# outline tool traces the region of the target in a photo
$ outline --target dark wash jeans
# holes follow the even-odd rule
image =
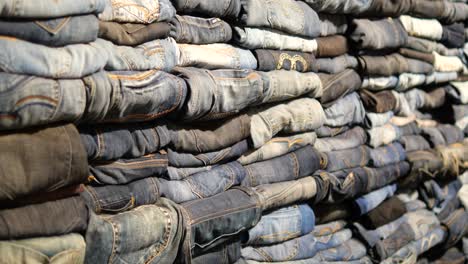
[[[99,21],[99,37],[110,41],[117,45],[128,46],[137,46],[144,43],[157,39],[163,39],[169,36],[171,28],[168,22],[155,22],[147,25],[143,24],[123,23],[113,22]]]
[[[87,15],[75,16],[61,18],[42,20],[30,21],[10,20],[0,19],[0,35],[10,36],[36,43],[51,46],[64,46],[69,44],[84,43],[92,42],[97,39],[98,33],[98,20],[96,16],[92,14]]]
[[[183,215],[183,220],[185,231],[185,235],[180,253],[181,259],[190,264],[191,256],[195,256],[200,255],[227,241],[234,236],[256,225],[261,218],[262,210],[258,194],[249,188],[241,187],[237,187],[212,197],[193,201],[182,204],[181,208]]]
[[[323,166],[323,155],[310,145],[308,145],[288,154],[268,160],[247,165],[245,167],[247,174],[242,183],[243,186],[257,186],[262,184],[266,184],[286,181],[295,180],[303,177],[312,175],[317,170]]]
[[[202,0],[173,0],[172,3],[176,9],[178,13],[193,14],[199,14],[205,16],[217,17],[224,18],[224,17],[234,19],[232,18],[237,18],[240,12],[241,6],[240,0],[208,0],[210,1]]]
[[[364,145],[358,147],[350,149],[332,151],[330,152],[326,152],[327,161],[326,162],[326,170],[330,172],[357,167],[362,167],[367,165],[369,161],[370,157],[370,148]]]
[[[81,194],[89,209],[94,211],[97,214],[101,214],[105,213],[112,214],[127,211],[141,205],[152,204],[158,200],[160,196],[159,183],[157,178],[151,177],[134,181],[125,185],[86,186],[84,191]]]
[[[21,207],[10,209],[0,210],[0,239],[5,240],[32,237],[41,237],[58,235],[62,235],[74,232],[81,232],[86,230],[88,221],[88,212],[84,200],[79,196],[75,196],[69,198]]]
[[[168,160],[170,165],[176,167],[197,167],[213,165],[224,163],[230,161],[235,160],[241,156],[249,150],[249,146],[248,139],[245,139],[229,147],[225,148],[221,150],[210,152],[197,154],[185,153],[180,153],[173,151],[169,148],[167,151]]]
[[[69,125],[30,129],[16,132],[18,133],[0,133],[0,161],[7,166],[3,166],[0,172],[0,200],[13,200],[20,197],[41,192],[50,192],[68,186],[86,182],[89,175],[87,158],[77,130],[74,125],[70,124]]]
[[[146,123],[148,124],[116,124],[89,126],[84,125],[79,128],[81,139],[86,150],[87,154],[89,160],[113,160],[123,158],[134,158],[141,157],[148,154],[156,152],[169,144],[171,140],[169,132],[165,125],[161,125]]]
[[[250,128],[251,120],[249,116],[245,114],[234,117],[214,122],[197,123],[196,125],[189,126],[169,125],[171,142],[170,148],[176,151],[195,153],[203,153],[220,150],[230,146],[250,136]]]
[[[124,184],[147,177],[167,176],[168,170],[168,161],[167,156],[162,150],[160,153],[149,154],[139,158],[126,159],[122,159],[111,161],[97,161],[90,164],[91,180],[100,185],[105,184]]]

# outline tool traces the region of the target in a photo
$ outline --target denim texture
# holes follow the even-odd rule
[[[310,7],[306,3],[292,0],[275,0],[271,1],[263,0],[241,0],[242,7],[240,17],[240,22],[244,25],[250,27],[262,27],[274,29],[294,35],[302,36],[312,38],[320,36],[320,28],[321,22],[316,12]]]
[[[114,160],[122,158],[127,159],[141,157],[155,152],[167,146],[171,141],[170,135],[166,125],[147,124],[134,124],[130,126],[125,124],[105,125],[100,125],[92,127],[84,126],[79,127],[80,137],[90,161],[97,160]]]
[[[93,13],[101,13],[108,4],[108,1],[104,0],[85,0],[80,2],[76,2],[72,0],[67,0],[59,2],[52,0],[41,1],[40,3],[24,2],[17,0],[10,0],[2,2],[0,9],[1,10],[0,14],[2,17],[19,18],[52,18]]]
[[[380,167],[391,164],[406,160],[406,152],[400,143],[396,142],[391,144],[384,146],[378,148],[370,149],[369,158],[369,162],[370,166],[376,167]]]
[[[346,32],[348,28],[347,17],[342,15],[319,13],[320,25],[320,36],[322,37],[336,35],[340,35],[346,33]]]
[[[191,16],[182,16],[176,15],[170,22],[171,27],[170,36],[174,38],[177,43],[206,44],[217,43],[224,43],[230,41],[232,37],[232,30],[229,24],[219,18],[203,18]]]
[[[399,141],[404,148],[406,152],[408,152],[420,150],[426,150],[430,149],[430,146],[427,140],[423,137],[419,135],[406,135],[401,137]]]
[[[241,156],[238,160],[241,164],[246,165],[251,164],[255,162],[263,161],[278,157],[294,151],[298,149],[307,145],[314,145],[315,147],[317,137],[314,132],[307,132],[284,137],[276,137],[270,140],[258,149],[250,150],[246,153]]]
[[[320,37],[316,39],[316,48],[315,54],[317,58],[324,57],[334,57],[346,54],[349,50],[349,46],[347,38],[343,36],[337,35],[332,36]]]
[[[64,187],[86,182],[89,175],[87,158],[77,130],[73,124],[51,127],[39,129],[34,129],[24,130],[14,134],[0,133],[0,147],[3,151],[0,154],[0,160],[9,165],[0,169],[0,176],[3,180],[0,184],[0,200],[13,200],[28,195],[35,195],[42,192],[52,192]]]
[[[181,67],[196,67],[206,69],[257,69],[257,62],[254,56],[250,50],[240,49],[227,44],[218,43],[216,44],[199,45],[185,44],[178,44],[178,48],[179,52],[177,65]]]
[[[387,123],[393,118],[394,114],[391,110],[387,112],[381,113],[377,113],[367,112],[366,115],[364,123],[367,128],[373,128],[385,125]]]
[[[403,46],[406,44],[408,35],[399,19],[386,19],[371,21],[367,19],[354,19],[351,24],[353,30],[350,36],[351,40],[355,42],[358,49],[369,49],[376,50],[388,48],[394,48]]]
[[[61,235],[76,232],[82,232],[86,230],[88,225],[88,211],[84,202],[80,196],[77,196],[69,198],[10,209],[0,210],[0,221],[2,224],[0,230],[0,239],[6,240],[35,237],[43,237]]]
[[[311,131],[320,127],[325,123],[325,114],[323,109],[319,102],[315,99],[307,98],[299,98],[301,99],[292,100],[286,103],[282,103],[269,107],[261,107],[253,111],[251,115],[251,131],[250,135],[252,140],[253,148],[259,148],[280,132],[289,133],[297,133]]]
[[[310,145],[301,148],[295,151],[285,155],[268,160],[254,163],[245,166],[246,173],[245,177],[242,181],[242,186],[257,186],[262,184],[266,184],[286,181],[295,180],[299,178],[312,175],[318,169],[323,168],[324,164],[323,155]]]
[[[237,159],[249,150],[248,140],[245,139],[233,145],[224,149],[217,151],[210,152],[197,154],[185,153],[179,153],[172,150],[168,148],[168,161],[171,166],[180,167],[191,167],[206,166],[220,164]]]
[[[198,122],[194,125],[190,126],[186,125],[169,125],[171,142],[170,148],[176,151],[196,153],[203,153],[220,150],[230,146],[250,136],[251,130],[251,119],[248,115],[242,114],[235,117],[215,122],[204,123]]]
[[[315,256],[319,252],[330,248],[334,248],[347,241],[351,238],[352,235],[350,229],[345,229],[332,234],[321,236],[316,236],[312,233],[274,245],[254,247],[246,247],[242,249],[242,255],[244,258],[258,261],[268,261],[273,262],[291,260],[297,260],[310,258]]]
[[[346,69],[348,68],[352,69],[356,69],[358,65],[358,62],[356,58],[352,56],[346,54],[337,57],[331,58],[319,58],[317,59],[317,63],[318,71],[323,72],[330,73],[334,74],[342,72]]]
[[[26,263],[39,263],[62,264],[68,263],[73,264],[79,264],[84,262],[86,245],[83,237],[79,234],[75,233],[59,236],[46,237],[30,238],[18,240],[0,241],[0,253],[2,256],[2,262],[7,263],[21,262]]]
[[[260,219],[262,211],[258,194],[250,189],[240,187],[232,189],[209,198],[196,200],[182,204],[181,209],[183,213],[185,235],[181,249],[179,253],[183,259],[188,260],[192,254],[197,255],[219,245],[246,230],[256,225]]]
[[[165,22],[155,22],[147,25],[143,24],[125,23],[103,21],[99,21],[99,38],[108,40],[117,45],[130,46],[137,46],[144,43],[149,42],[156,39],[163,39],[168,37],[171,29],[169,23]]]
[[[418,74],[420,73],[429,74],[434,71],[434,67],[429,63],[417,60],[404,57],[398,53],[388,54],[390,55],[376,56],[364,55],[357,58],[359,62],[361,71],[364,75],[369,76],[388,76],[405,73],[414,73]]]
[[[320,101],[324,107],[329,107],[333,104],[338,100],[355,91],[359,89],[361,85],[361,79],[358,73],[353,70],[349,69],[341,69],[338,73],[332,74],[328,74],[320,73],[318,74],[323,86],[323,92]],[[346,60],[349,56],[345,55],[345,57],[341,56],[331,60],[338,59],[337,64],[342,58]],[[324,59],[317,59],[319,68],[323,65],[319,62]],[[350,57],[348,58],[354,58],[355,57]]]
[[[277,31],[267,29],[246,27],[243,28],[239,27],[234,27],[233,36],[233,41],[238,45],[244,48],[251,49],[263,49],[286,50],[305,52],[309,52],[312,53],[316,51],[318,47],[317,40],[313,39],[301,38],[302,37],[288,35]]]
[[[367,146],[363,145],[357,147],[349,149],[331,151],[325,153],[327,158],[326,163],[325,169],[330,172],[346,169],[357,167],[364,167],[369,163],[371,151]]]
[[[315,142],[314,147],[318,150],[322,152],[329,152],[338,150],[351,149],[363,145],[367,142],[367,136],[366,131],[362,128],[357,126],[340,134],[332,137],[326,137],[318,138]]]
[[[396,184],[392,184],[384,187],[358,198],[354,201],[357,205],[359,209],[359,213],[361,216],[368,213],[369,212],[380,205],[383,201],[389,197],[393,196],[395,192],[397,187]]]
[[[32,21],[28,21],[8,20],[4,19],[0,20],[0,35],[9,36],[40,44],[58,47],[72,44],[93,42],[97,39],[99,26],[98,25],[98,20],[95,15],[91,14],[87,15],[72,16],[61,18]]]
[[[259,185],[254,188],[255,192],[261,197],[261,205],[264,210],[279,208],[288,205],[297,203],[303,201],[307,201],[311,199],[317,201],[317,197],[321,196],[320,192],[325,192],[324,188],[326,184],[322,184],[313,177],[305,177],[297,180],[267,184]]]
[[[313,53],[309,53],[293,51],[285,51],[269,49],[257,49],[253,51],[253,53],[257,60],[257,70],[262,71],[268,71],[281,69],[290,70],[295,70],[301,72],[311,72],[309,71],[317,72],[318,70],[317,61]]]
[[[172,3],[178,12],[189,14],[201,14],[205,16],[217,17],[224,18],[234,18],[238,17],[241,8],[241,4],[240,0],[212,0],[208,1],[202,0],[173,0]]]
[[[359,124],[363,123],[365,116],[365,110],[363,105],[357,93],[354,92],[338,100],[331,106],[325,110],[325,115],[326,119],[324,123],[325,125],[335,127],[347,125]]]
[[[246,178],[246,169],[239,163],[233,160],[233,162],[217,166],[207,171],[202,171],[189,176],[189,177],[180,180],[170,179],[172,180],[159,179],[161,196],[168,198],[177,203],[181,203],[197,199],[206,198],[223,192],[236,185],[239,185]]]
[[[329,13],[350,14],[358,14],[368,9],[372,2],[367,0],[346,0],[342,1],[330,0],[305,0],[305,2],[311,6],[315,10],[319,12]]]
[[[300,204],[281,208],[267,213],[263,215],[258,224],[248,231],[243,239],[246,245],[270,245],[282,242],[308,234],[314,229],[315,223],[315,217],[312,208],[306,204]]]
[[[129,0],[119,1],[111,0],[106,6],[102,13],[99,15],[99,19],[103,21],[110,21],[128,23],[134,23],[149,24],[158,21],[165,21],[169,20],[175,16],[176,11],[170,0],[159,0],[155,1],[145,0]]]
[[[86,263],[100,263],[104,262],[119,263],[124,263],[129,262],[136,263],[140,262],[155,263],[173,263],[176,258],[179,245],[184,233],[181,218],[181,213],[174,203],[166,199],[162,199],[155,204],[139,206],[133,210],[112,215],[98,215],[92,212],[90,214],[89,226],[86,233]]]
[[[394,141],[398,140],[401,136],[401,133],[399,127],[394,125],[390,123],[385,124],[385,125],[367,130],[369,141],[368,139],[368,143],[370,146],[375,148],[384,145],[389,144]]]

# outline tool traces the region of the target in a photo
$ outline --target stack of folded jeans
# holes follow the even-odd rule
[[[465,43],[468,7],[464,1],[306,0],[42,0],[35,4],[13,0],[0,3],[0,176],[0,262],[11,263],[286,263],[290,264],[347,263],[465,263],[468,259],[468,138],[468,47]]]

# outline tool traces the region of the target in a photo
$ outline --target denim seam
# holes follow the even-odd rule
[[[299,171],[300,169],[300,165],[295,152],[292,152],[290,156],[292,162],[293,168],[294,178],[297,179],[300,177]]]
[[[191,219],[191,224],[198,224],[203,223],[207,221],[212,220],[221,216],[227,216],[231,214],[236,214],[242,211],[246,211],[246,210],[254,208],[258,208],[258,204],[251,204],[251,205],[235,207],[236,208],[231,208],[227,210],[223,210],[213,213],[205,215],[196,219]]]
[[[102,209],[101,209],[98,197],[93,188],[91,188],[88,186],[84,186],[85,190],[86,191],[90,194],[94,201],[94,208],[96,213],[100,213]]]

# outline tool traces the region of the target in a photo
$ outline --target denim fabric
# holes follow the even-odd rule
[[[361,49],[369,49],[376,50],[388,48],[394,48],[403,46],[406,44],[408,35],[399,19],[384,19],[371,21],[367,19],[354,19],[351,24],[353,30],[350,36],[351,40],[356,44],[356,48]]]
[[[251,164],[245,166],[246,174],[245,178],[241,181],[243,186],[257,186],[262,184],[266,184],[294,180],[307,176],[309,176],[317,170],[324,166],[322,154],[309,145],[288,154],[272,159]]]
[[[447,145],[463,141],[464,137],[463,133],[458,127],[448,124],[441,124],[436,127],[440,131],[444,138]]]
[[[168,148],[168,158],[170,166],[181,167],[191,167],[206,166],[224,163],[228,161],[234,160],[240,157],[249,150],[248,139],[243,139],[245,140],[240,141],[232,146],[221,150],[212,152],[197,154],[196,155],[188,153],[179,153],[172,150]]]
[[[439,226],[439,221],[435,215],[431,212],[423,211],[418,214],[407,214],[408,216],[406,220],[395,231],[395,232],[383,240],[379,241],[375,246],[375,251],[377,255],[381,260],[389,257],[393,254],[399,249],[412,242],[420,239],[426,235],[431,231]]]
[[[51,46],[62,46],[70,44],[94,42],[97,38],[98,34],[98,20],[95,15],[83,15],[81,16],[76,16],[54,19],[31,21],[5,20],[4,19],[0,20],[0,34],[6,36],[10,36],[36,43]]]
[[[411,261],[408,263],[415,263],[418,256],[443,241],[446,235],[442,228],[436,228],[421,239],[414,241],[410,243],[406,246],[400,249],[396,252],[390,257],[380,263],[387,264],[393,263],[397,262],[400,263],[404,261]]]
[[[171,29],[170,25],[166,22],[155,22],[147,25],[143,24],[123,23],[113,22],[99,21],[99,38],[108,40],[117,45],[130,46],[135,46],[158,39],[163,39],[168,37]]]
[[[254,28],[247,28],[234,27],[233,35],[233,39],[236,44],[242,47],[249,49],[263,49],[284,50],[288,50],[304,52],[315,52],[317,49],[317,41],[313,39],[308,39],[295,36],[291,36],[283,33],[271,30],[266,29]]]
[[[372,262],[370,258],[366,256],[358,260],[346,261],[321,261],[320,259],[318,262],[315,258],[296,260],[292,261],[274,262],[259,262],[252,260],[247,260],[241,259],[235,264],[264,264],[268,263],[285,264],[371,264]],[[330,249],[326,251],[329,252],[334,250]]]
[[[368,9],[372,1],[366,0],[347,0],[343,1],[329,0],[305,0],[305,2],[309,4],[312,8],[318,12],[330,13],[347,14],[358,14]]]
[[[171,125],[170,127],[171,143],[170,148],[176,151],[198,153],[203,153],[220,150],[230,146],[246,138],[250,135],[251,125],[251,118],[247,115],[239,115],[229,119],[216,122],[202,123],[193,124],[190,126],[185,126]]]
[[[196,173],[182,180],[171,180],[159,179],[161,196],[168,198],[177,203],[180,203],[197,199],[200,199],[209,197],[225,191],[230,188],[241,183],[246,176],[246,171],[239,162],[234,161],[234,162],[229,163],[215,167],[210,170]]]
[[[208,1],[204,0],[172,0],[172,2],[178,12],[193,14],[191,13],[200,14],[206,16],[217,17],[224,18],[222,17],[232,18],[237,18],[240,12],[241,6],[240,0],[212,0]]]
[[[27,3],[17,0],[10,0],[8,1],[2,1],[0,8],[0,16],[4,17],[25,18],[52,18],[73,15],[96,13],[101,13],[108,4],[108,1],[104,0],[86,0],[79,2],[68,0],[58,2],[54,0],[47,0],[37,3],[27,2]]]
[[[323,72],[330,73],[334,74],[339,73],[347,69],[347,68],[356,69],[358,65],[358,62],[356,58],[347,54],[332,58],[321,58],[317,59],[317,65],[318,71]]]
[[[322,93],[322,88],[320,80],[315,73],[300,73],[293,71],[284,71],[258,72],[250,70],[215,70],[211,71],[193,68],[177,68],[177,72],[185,79],[186,79],[191,91],[183,113],[182,118],[186,120],[207,119],[217,119],[234,114],[249,106],[269,102],[283,101],[297,97],[306,93],[313,97],[319,97]]]
[[[140,122],[153,120],[180,108],[186,97],[187,91],[187,87],[184,80],[173,75],[157,70],[149,70],[151,71],[139,72],[128,71],[120,72],[100,72],[82,79],[86,86],[87,99],[87,108],[81,121],[89,123],[96,122],[110,122],[114,123],[133,122]]]
[[[301,72],[307,72],[311,71],[316,72],[318,71],[317,62],[314,55],[311,53],[297,52],[291,51],[271,50],[261,49],[257,49],[253,51],[253,53],[257,60],[258,64],[257,70],[262,71],[268,71],[281,69],[290,70],[295,70]]]
[[[80,117],[85,108],[86,102],[84,87],[80,81],[76,80],[55,80],[23,75],[0,73],[2,98],[0,120],[0,130],[13,129],[58,122],[63,121],[73,121]]]
[[[327,159],[325,169],[330,172],[346,169],[357,167],[363,167],[367,165],[370,159],[370,150],[366,145],[362,145],[351,149],[337,150],[329,152],[325,152]]]
[[[337,203],[356,196],[368,193],[379,188],[381,188],[394,181],[407,175],[410,169],[409,163],[405,162],[398,162],[400,163],[388,165],[380,168],[359,167],[330,173],[319,171],[314,174],[331,182],[330,183],[329,192],[325,194],[323,203]]]
[[[430,53],[426,53],[410,49],[404,48],[400,48],[399,51],[399,53],[406,57],[420,60],[425,61],[431,64],[434,64],[435,58],[434,54]]]
[[[228,44],[220,44],[195,45],[189,44],[178,44],[178,48],[179,52],[177,65],[183,67],[194,67],[208,69],[257,69],[257,62],[251,51],[234,47]]]
[[[125,184],[135,180],[153,176],[155,177],[160,176],[164,176],[167,174],[168,164],[168,159],[166,154],[154,153],[156,154],[149,154],[139,158],[125,159],[120,159],[112,161],[101,161],[90,163],[90,171],[91,175],[89,178],[98,184]]]
[[[151,205],[146,205],[140,206],[130,211],[112,215],[97,215],[91,211],[89,225],[86,234],[87,247],[85,263],[101,263],[105,262],[118,263],[173,263],[176,258],[177,253],[184,231],[182,227],[181,214],[174,203],[166,199],[161,199],[158,203]]]
[[[168,145],[171,139],[166,125],[148,124],[116,125],[103,125],[90,127],[86,126],[79,127],[80,137],[86,151],[89,160],[113,160],[123,158],[129,159],[141,157],[155,152]]]
[[[107,185],[99,187],[95,186],[86,186],[84,191],[81,195],[85,201],[89,209],[98,214],[107,213],[112,214],[130,210],[140,205],[153,204],[158,200],[160,195],[158,183],[156,178],[149,177],[140,180],[136,180],[125,185]]]
[[[387,123],[393,118],[394,114],[392,111],[387,111],[389,112],[379,113],[366,112],[365,122],[365,126],[368,128],[373,128],[385,125]]]
[[[165,38],[167,39],[155,40],[134,47],[122,46],[118,46],[109,41],[101,39],[98,39],[95,43],[101,53],[99,57],[108,57],[105,69],[109,71],[134,71],[157,70],[171,71],[177,64],[179,52],[176,42],[171,38]]]
[[[313,212],[309,205],[305,204],[300,204],[281,208],[263,215],[258,224],[248,231],[243,239],[246,245],[269,245],[282,242],[308,234],[314,229],[315,223],[315,217]]]
[[[171,180],[181,180],[200,172],[205,172],[209,171],[215,167],[217,167],[209,165],[211,166],[195,167],[190,167],[180,168],[172,167],[168,167],[167,178]]]
[[[317,254],[312,258],[308,261],[316,261],[316,263],[325,263],[329,262],[334,263],[344,261],[342,262],[347,263],[355,261],[359,261],[367,255],[366,247],[362,243],[355,239],[351,239],[336,247],[317,252]]]
[[[443,167],[443,162],[441,158],[435,151],[429,150],[423,150],[421,151],[413,151],[407,153],[407,159],[412,165],[411,174],[405,179],[404,179],[399,183],[401,187],[415,188],[420,184],[418,183],[428,177],[433,178]]]
[[[399,126],[399,130],[400,130],[402,136],[415,135],[417,135],[421,133],[422,132],[420,127],[418,126],[417,122],[411,122],[407,124],[402,126]]]
[[[422,38],[409,36],[408,41],[406,47],[412,49],[423,52],[427,53],[431,53],[434,51],[442,55],[454,55],[451,51],[451,50],[444,46],[444,45],[437,42]]]
[[[121,1],[111,0],[101,14],[99,14],[99,19],[103,21],[111,21],[127,23],[135,23],[148,24],[159,21],[167,21],[174,17],[176,12],[170,0],[159,0],[155,1],[145,0],[127,0]]]
[[[320,251],[336,247],[350,239],[352,235],[350,229],[344,229],[333,234],[317,237],[312,233],[284,242],[270,246],[256,247],[246,247],[242,249],[242,255],[245,259],[249,259],[259,261],[265,261],[274,262],[292,260],[297,260],[310,258],[316,255]]]
[[[419,86],[425,84],[429,84],[435,81],[435,74],[433,80],[429,78],[425,74],[403,73],[397,76],[379,77],[364,78],[363,82],[362,89],[366,89],[374,91],[378,91],[390,88],[394,88],[397,91],[405,91],[411,88]]]
[[[302,98],[268,107],[264,107],[253,111],[251,119],[251,137],[254,148],[259,148],[280,132],[289,133],[295,133],[311,131],[322,126],[325,121],[325,115],[321,105],[317,100],[309,98]]]
[[[316,41],[316,49],[315,53],[316,57],[334,57],[346,54],[348,52],[349,48],[348,41],[346,37],[338,35],[334,35],[336,36],[330,36],[317,38]]]
[[[442,225],[446,227],[447,231],[447,237],[444,244],[444,248],[446,249],[456,245],[465,235],[468,229],[468,225],[467,221],[468,219],[468,215],[466,211],[462,208],[460,208],[452,213],[447,217],[441,220]]]
[[[427,74],[432,73],[434,69],[432,65],[426,62],[421,61],[404,57],[397,53],[387,55],[379,56],[374,56],[366,55],[358,57],[362,74],[368,76],[388,76],[405,73],[422,73]]]
[[[441,131],[435,127],[422,127],[422,130],[421,135],[423,135],[433,147],[441,145],[447,145],[447,143]]]
[[[314,147],[318,150],[322,152],[327,152],[339,150],[350,149],[360,146],[365,144],[367,140],[367,136],[366,131],[362,128],[358,126],[346,131],[343,133],[332,137],[322,138],[318,138],[315,142]]]
[[[338,100],[331,106],[325,110],[325,115],[326,119],[324,124],[330,126],[335,127],[342,126],[346,125],[359,124],[363,123],[365,116],[365,110],[363,105],[357,93],[354,92]]]
[[[0,253],[2,256],[2,262],[7,263],[39,263],[62,264],[68,263],[73,264],[80,264],[84,262],[86,245],[83,237],[80,234],[72,233],[67,235],[48,237],[31,238],[19,240],[0,241]]]
[[[419,135],[405,135],[407,136],[402,136],[399,141],[404,148],[406,152],[408,152],[420,150],[426,150],[430,149],[430,145],[425,138]]]
[[[439,40],[442,38],[443,30],[441,23],[435,19],[425,19],[412,17],[404,15],[399,18],[403,26],[410,36],[426,38],[426,39]]]
[[[396,220],[402,216],[407,212],[405,204],[396,196],[392,196],[381,203],[376,207],[371,210],[365,214],[361,216],[360,221],[363,225],[365,227],[369,229],[375,229],[379,227],[387,224],[395,220]]]
[[[312,38],[320,36],[320,25],[321,23],[317,14],[313,9],[303,2],[291,0],[275,0],[271,1],[263,0],[241,0],[242,7],[240,17],[240,23],[249,27],[264,27],[279,30],[292,35],[297,35]]]
[[[454,24],[443,26],[443,32],[442,36],[441,41],[446,47],[451,48],[462,48],[464,44],[465,40],[464,31],[464,25],[461,23],[454,23]]]
[[[3,163],[8,165],[1,168],[0,172],[0,178],[3,179],[0,183],[0,200],[12,200],[30,194],[34,195],[40,192],[51,192],[61,188],[85,182],[89,174],[86,153],[80,141],[78,133],[74,125],[66,125],[39,129],[32,129],[20,131],[14,134],[0,133],[0,142],[0,159]]]
[[[241,258],[241,241],[236,237],[233,238],[225,243],[206,251],[205,251],[198,256],[191,256],[193,257],[191,261],[192,264],[203,264],[210,263],[229,264],[234,263]]]
[[[343,34],[347,31],[348,28],[347,17],[342,15],[320,13],[319,15],[320,23],[320,36],[322,37],[334,35]]]
[[[333,137],[341,134],[351,129],[350,128],[349,126],[336,127],[322,126],[318,128],[315,131],[319,139],[320,138],[329,137]]]
[[[224,43],[230,41],[232,37],[232,30],[230,25],[224,21],[218,18],[202,18],[190,16],[180,16],[176,15],[170,22],[171,27],[170,36],[174,38],[177,43],[207,44],[216,43]]]
[[[261,217],[261,212],[260,201],[258,195],[250,190],[242,187],[232,189],[212,197],[193,201],[182,204],[181,208],[183,213],[183,223],[186,231],[182,246],[179,254],[190,264],[189,258],[192,254],[197,255],[221,244],[230,238],[256,225]]]
[[[5,240],[24,238],[53,236],[58,235],[62,235],[74,232],[81,232],[86,230],[88,221],[88,211],[84,202],[81,197],[76,196],[69,198],[21,207],[10,209],[0,210],[0,239]]]
[[[0,48],[2,52],[0,59],[0,69],[2,72],[22,74],[53,78],[80,78],[85,76],[102,70],[108,61],[108,57],[105,51],[100,44],[99,39],[89,44],[73,44],[60,48],[49,47],[6,36],[0,36]]]
[[[313,132],[308,132],[306,133],[298,134],[285,137],[276,137],[268,141],[264,145],[257,149],[250,150],[246,153],[241,156],[238,160],[241,164],[245,165],[278,157],[294,151],[298,149],[307,145],[313,145],[316,141],[317,135]]]
[[[370,150],[369,165],[375,167],[380,167],[391,164],[406,160],[406,151],[400,143],[396,142],[391,144]]]
[[[353,92],[359,89],[361,85],[361,79],[358,73],[353,70],[349,69],[344,69],[338,73],[334,74],[328,74],[318,73],[319,77],[322,83],[323,91],[320,101],[324,107],[328,107],[335,103],[335,102],[348,94]],[[343,57],[337,57],[338,60]],[[319,59],[316,61],[320,61],[323,59]],[[348,57],[346,54],[344,58]]]
[[[395,108],[397,103],[397,99],[394,94],[390,91],[386,90],[387,91],[382,91],[375,93],[373,93],[367,90],[360,91],[360,97],[364,106],[367,111],[371,112],[380,113],[384,113],[389,111],[393,111]]]
[[[327,187],[319,184],[319,181],[317,181],[312,177],[306,177],[297,180],[260,185],[254,188],[255,192],[258,193],[261,198],[261,203],[263,210],[274,209],[280,208],[284,206],[296,203],[302,201],[306,201],[315,197],[320,192],[324,192],[327,190],[321,190]],[[314,199],[317,201],[318,199]]]
[[[399,139],[401,137],[401,133],[399,127],[396,126],[389,123],[383,126],[379,127],[373,128],[367,131],[369,139],[368,143],[370,146],[375,148],[384,145],[389,144],[394,141]]]
[[[397,187],[396,184],[392,184],[379,189],[358,198],[354,201],[357,206],[358,206],[359,211],[359,215],[361,216],[368,213],[369,212],[380,205],[383,201],[389,197],[393,196],[393,195],[396,191]]]
[[[410,11],[412,6],[412,2],[407,0],[401,1],[393,1],[377,0],[373,0],[366,10],[359,15],[364,16],[369,16],[371,17],[377,14],[381,17],[396,17],[402,14],[404,14]]]

